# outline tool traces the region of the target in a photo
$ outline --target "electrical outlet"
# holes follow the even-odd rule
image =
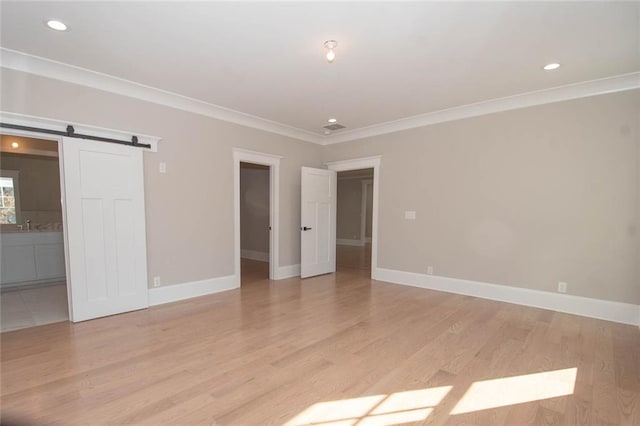
[[[415,220],[416,218],[416,211],[405,211],[404,214],[404,218],[407,220]]]
[[[164,162],[160,162],[159,165],[159,172],[161,173],[165,173],[167,172],[166,163]]]
[[[433,275],[434,271],[433,273],[433,266],[429,265],[428,267],[427,265],[427,274],[429,275]]]
[[[558,292],[562,293],[566,293],[567,291],[567,283],[565,282],[559,282],[558,285]]]
[[[159,287],[161,285],[161,281],[159,276],[157,276],[153,278],[153,286],[155,287]]]

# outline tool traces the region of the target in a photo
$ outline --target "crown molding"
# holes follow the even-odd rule
[[[309,142],[323,144],[322,137],[311,132],[206,102],[164,90],[87,69],[14,50],[0,47],[1,63],[2,67],[63,81],[142,100],[202,115],[229,122]]]
[[[505,111],[640,88],[640,72],[636,72],[536,91],[464,105],[341,132],[327,136],[237,111],[210,103],[87,69],[5,48],[0,47],[1,63],[2,67],[84,86],[182,110],[308,142],[324,145],[346,142],[440,123]]]
[[[344,142],[441,123],[499,112],[564,101],[616,92],[636,89],[640,88],[640,72],[626,74],[562,86],[505,97],[432,112],[342,132],[325,139],[324,145]]]

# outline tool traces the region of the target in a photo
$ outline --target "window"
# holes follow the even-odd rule
[[[0,171],[0,224],[15,224],[19,223],[19,219],[20,214],[18,194],[18,171]]]

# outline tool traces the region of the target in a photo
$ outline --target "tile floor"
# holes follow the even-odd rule
[[[3,332],[68,320],[68,311],[66,282],[20,290],[16,289],[7,290],[0,292],[0,331]]]

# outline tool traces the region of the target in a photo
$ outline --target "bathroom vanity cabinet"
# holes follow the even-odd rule
[[[65,264],[63,236],[62,231],[31,231],[29,232],[10,232],[0,234],[2,266],[0,273],[2,287],[11,287],[35,283],[53,282],[65,280]]]

